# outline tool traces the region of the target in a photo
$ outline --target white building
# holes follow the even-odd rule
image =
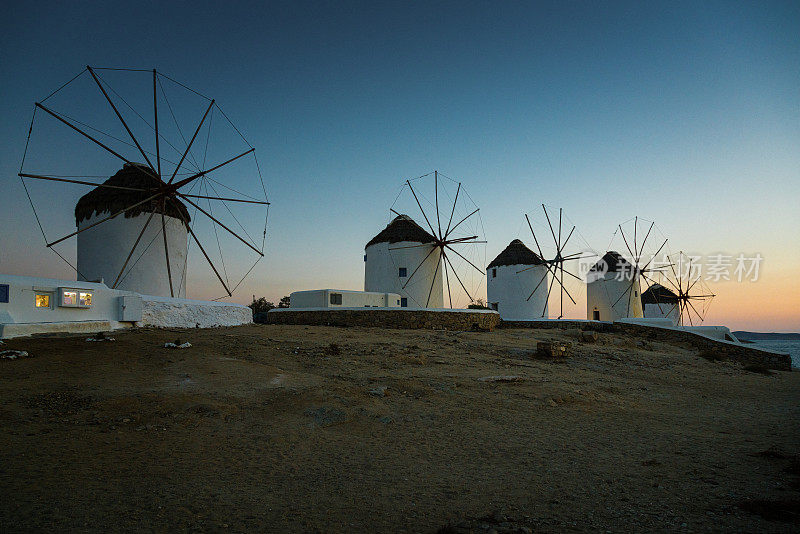
[[[238,304],[222,302],[211,302],[143,295],[134,292],[110,289],[103,283],[62,280],[0,274],[0,339],[43,333],[79,332],[92,333],[136,326],[189,327],[233,326],[252,322],[252,312],[249,307]]]
[[[443,308],[443,292],[441,258],[440,249],[436,244],[436,238],[421,227],[407,215],[398,215],[388,226],[368,242],[365,248],[365,279],[364,290],[370,292],[399,294],[401,299],[401,307],[428,308]]]
[[[363,307],[394,308],[401,306],[401,295],[394,293],[385,293],[332,289],[298,291],[290,293],[290,309],[299,308],[359,308]]]
[[[591,320],[614,321],[628,317],[639,318],[643,317],[639,274],[631,263],[626,260],[616,251],[609,251],[591,269],[587,278],[587,318]]]
[[[489,307],[499,312],[503,320],[511,321],[539,319],[547,316],[548,269],[540,256],[527,248],[521,240],[515,239],[487,266],[487,300]]]
[[[163,204],[159,201],[145,204],[77,234],[77,268],[79,280],[102,281],[112,288],[119,275],[116,289],[133,291],[148,295],[186,297],[187,229],[181,217],[188,223],[191,218],[184,204],[174,199]],[[99,186],[80,198],[75,208],[76,226],[81,230],[106,217],[151,196],[150,191],[162,185],[159,179],[144,171],[145,166],[140,164],[127,164],[104,183],[108,185],[141,189],[146,191],[132,191]],[[173,289],[171,294],[161,217],[163,212],[169,255],[169,265]],[[126,260],[146,222],[155,211],[133,254],[125,265]]]
[[[642,293],[641,298],[643,309],[643,316],[646,318],[664,318],[668,319],[675,325],[679,324],[680,314],[680,308],[677,295],[674,292],[660,284],[655,283]]]

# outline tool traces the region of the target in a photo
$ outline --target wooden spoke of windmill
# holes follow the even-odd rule
[[[678,320],[680,326],[686,326],[687,320],[690,326],[694,326],[696,320],[700,325],[704,322],[707,309],[715,296],[703,283],[700,273],[694,276],[692,270],[694,259],[688,256],[681,250],[675,258],[671,258],[669,263],[673,277],[666,276],[665,278],[676,294],[676,303],[673,308],[677,307],[679,313]],[[700,306],[699,311],[696,305]]]
[[[573,304],[577,303],[567,288],[564,282],[566,275],[582,281],[580,277],[569,271],[565,264],[572,261],[576,261],[586,258],[596,256],[596,254],[579,252],[572,254],[563,254],[576,228],[574,224],[563,240],[563,208],[559,208],[557,232],[552,223],[545,205],[541,204],[556,251],[553,257],[546,257],[544,254],[527,213],[525,217],[540,257],[547,270],[533,289],[526,300],[530,300],[546,280],[549,273],[551,279],[544,302],[541,316],[545,317],[547,310],[547,305],[555,282],[558,282],[560,295],[560,310],[559,319],[563,317],[564,294]],[[520,270],[517,274],[538,267],[534,265]]]
[[[130,165],[150,175],[154,180],[154,187],[140,188],[93,182],[38,173],[18,172],[20,179],[26,178],[90,186],[95,188],[123,190],[138,194],[139,200],[63,237],[46,243],[49,248],[83,232],[142,206],[154,207],[141,230],[112,286],[116,288],[127,266],[159,207],[161,212],[161,230],[164,234],[164,250],[171,294],[174,294],[164,214],[167,205],[176,206],[182,200],[190,204],[216,224],[263,258],[263,243],[260,249],[253,243],[244,238],[190,199],[201,199],[246,204],[269,205],[269,201],[250,198],[239,198],[192,194],[180,190],[199,179],[256,151],[253,147],[218,164],[179,180],[175,180],[209,114],[215,106],[224,114],[214,100],[201,95],[210,102],[167,182],[162,175],[160,141],[165,138],[159,132],[157,85],[161,76],[171,79],[153,69],[153,106],[155,157],[156,165],[151,161],[147,153],[128,125],[106,89],[109,85],[101,80],[96,71],[105,69],[97,69],[87,66],[84,70],[48,97],[61,90],[85,72],[89,73],[146,164],[137,164],[108,146],[86,131],[90,129],[100,132],[94,127],[81,128],[83,124],[38,102],[35,103],[35,110],[43,111],[98,147]],[[180,215],[188,231],[195,241],[228,295],[232,293],[184,216]],[[143,69],[110,69],[143,72],[150,72]]]
[[[472,235],[464,237],[453,237],[455,230],[462,224],[478,213],[481,209],[477,208],[453,224],[457,202],[463,185],[458,181],[455,197],[449,210],[449,216],[444,230],[440,213],[439,192],[439,171],[434,170],[434,203],[436,215],[436,227],[431,223],[432,213],[430,218],[420,202],[419,197],[410,180],[406,180],[406,184],[412,194],[416,204],[428,227],[434,242],[400,247],[389,247],[389,251],[408,248],[431,247],[430,251],[415,268],[401,288],[405,289],[422,266],[430,258],[437,262],[425,305],[426,308],[430,303],[440,262],[445,275],[450,306],[452,309],[452,296],[449,278],[450,271],[454,275],[460,286],[471,302],[475,301],[453,265],[450,255],[457,256],[472,268],[485,277],[486,273],[455,248],[455,246],[483,244],[487,243],[477,235]],[[401,216],[398,212],[391,207],[390,211],[396,215]],[[433,253],[438,250],[438,254]]]

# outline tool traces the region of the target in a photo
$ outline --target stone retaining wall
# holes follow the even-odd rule
[[[507,321],[503,320],[500,325],[501,328],[522,328],[545,329],[551,329],[555,328],[562,329],[573,329],[588,330],[600,332],[610,332],[614,331],[614,323],[597,321],[565,320],[536,320],[514,321]]]
[[[407,329],[480,330],[493,330],[500,321],[500,316],[495,312],[458,310],[459,311],[439,310],[389,309],[373,309],[351,310],[334,309],[326,310],[293,310],[289,309],[270,311],[266,316],[266,324],[296,324],[330,326],[356,326]]]
[[[500,326],[504,328],[571,329],[592,330],[600,332],[614,332],[631,334],[644,339],[688,345],[700,351],[708,350],[725,359],[733,360],[746,365],[762,365],[767,368],[787,371],[791,370],[791,357],[787,354],[779,354],[758,349],[750,346],[714,340],[693,332],[679,330],[675,330],[637,324],[616,322],[574,321],[535,320],[531,321],[503,321]]]
[[[628,323],[614,323],[614,330],[621,332],[630,333],[646,339],[667,342],[688,344],[701,351],[706,350],[711,351],[725,359],[734,360],[746,365],[762,365],[767,368],[777,370],[790,371],[792,364],[790,354],[780,354],[758,349],[751,346],[714,340],[692,332],[659,328]]]

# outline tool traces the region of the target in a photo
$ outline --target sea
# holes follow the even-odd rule
[[[752,346],[775,352],[788,353],[792,359],[792,364],[794,368],[800,368],[800,340],[785,340],[778,339],[774,340],[759,340],[753,341]]]

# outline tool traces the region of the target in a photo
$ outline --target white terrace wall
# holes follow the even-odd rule
[[[0,337],[11,337],[50,332],[78,332],[108,330],[137,326],[178,327],[197,327],[228,326],[252,323],[252,314],[250,308],[239,304],[201,301],[142,295],[129,291],[114,290],[101,283],[40,278],[9,275],[0,275]],[[91,294],[91,305],[82,307],[61,305],[60,296],[64,289]],[[41,306],[37,306],[37,294],[40,298]]]

